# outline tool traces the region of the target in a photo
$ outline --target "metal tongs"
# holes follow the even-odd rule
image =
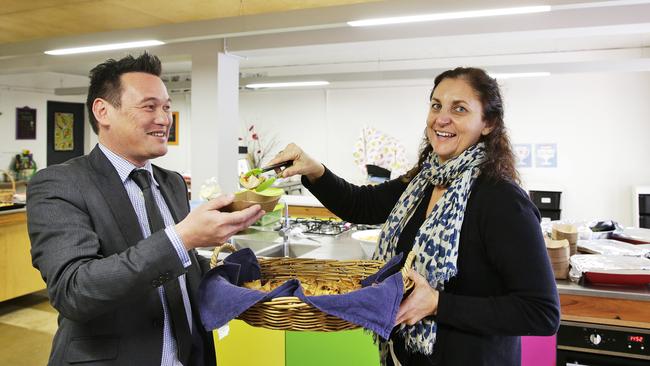
[[[274,183],[277,178],[277,174],[281,172],[284,166],[285,169],[293,164],[293,160],[289,160],[287,161],[271,165],[266,167],[260,168],[255,168],[250,170],[243,175],[244,178],[247,178],[251,176],[258,176],[265,172],[273,170],[275,171],[275,176],[270,177],[264,181],[256,187],[255,186],[255,191],[260,192],[270,187]]]
[[[244,177],[248,177],[252,175],[253,175],[257,176],[263,173],[271,170],[275,170],[282,167],[288,167],[292,165],[293,164],[293,160],[289,160],[287,161],[271,165],[266,167],[260,168],[255,168],[250,170],[244,174]]]

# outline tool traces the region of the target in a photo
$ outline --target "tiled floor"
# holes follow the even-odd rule
[[[46,365],[51,347],[52,338],[57,328],[57,312],[50,305],[44,291],[28,295],[0,303],[0,342],[2,350],[0,354],[0,365],[15,366],[35,366]]]

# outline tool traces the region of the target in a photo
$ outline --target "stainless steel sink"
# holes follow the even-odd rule
[[[303,257],[303,256],[309,258],[309,253],[321,246],[319,245],[306,244],[292,243],[287,244],[287,251],[285,254],[285,249],[283,244],[277,244],[264,249],[256,253],[258,256],[265,257],[288,257],[292,258]]]
[[[249,248],[256,254],[260,251],[276,244],[282,243],[282,239],[277,232],[271,231],[263,231],[251,229],[248,229],[233,236],[231,239],[232,244],[238,249]]]
[[[278,232],[274,231],[265,231],[253,229],[248,229],[237,234],[231,238],[231,242],[237,249],[250,248],[257,256],[274,257],[281,257],[285,256],[285,251],[284,238],[280,236]],[[294,258],[302,256],[320,247],[319,244],[298,243],[290,240],[287,244],[286,256]]]

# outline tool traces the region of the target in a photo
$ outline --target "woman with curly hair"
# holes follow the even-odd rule
[[[558,294],[539,223],[539,212],[520,187],[513,154],[503,119],[503,103],[497,81],[478,68],[455,68],[436,77],[431,95],[424,142],[417,165],[403,176],[376,186],[355,186],[336,176],[323,165],[311,158],[294,144],[288,145],[270,164],[293,160],[294,164],[282,173],[284,177],[302,173],[302,183],[330,210],[344,220],[356,223],[383,224],[374,259],[387,260],[400,253],[416,252],[414,267],[409,274],[415,284],[414,289],[402,303],[396,315],[396,325],[389,340],[380,340],[381,363],[387,365],[519,365],[521,361],[520,335],[552,335],[558,330],[560,315]]]

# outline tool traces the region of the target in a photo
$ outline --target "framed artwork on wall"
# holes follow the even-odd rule
[[[513,149],[516,159],[516,167],[521,168],[532,168],[532,153],[533,153],[532,149],[531,144],[513,144]]]
[[[16,140],[27,139],[36,139],[36,109],[28,108],[30,107],[26,106],[22,108],[16,108]]]
[[[54,151],[70,151],[74,150],[74,113],[54,112]]]
[[[169,132],[168,141],[168,145],[178,145],[179,141],[179,112],[175,111],[177,112],[172,112],[172,121]]]
[[[73,158],[84,154],[84,126],[85,116],[83,103],[74,103],[51,101],[47,101],[47,165],[59,164]]]
[[[544,144],[535,144],[535,151],[536,167],[541,168],[557,168],[557,163],[558,157],[557,144],[553,143],[548,143]]]

